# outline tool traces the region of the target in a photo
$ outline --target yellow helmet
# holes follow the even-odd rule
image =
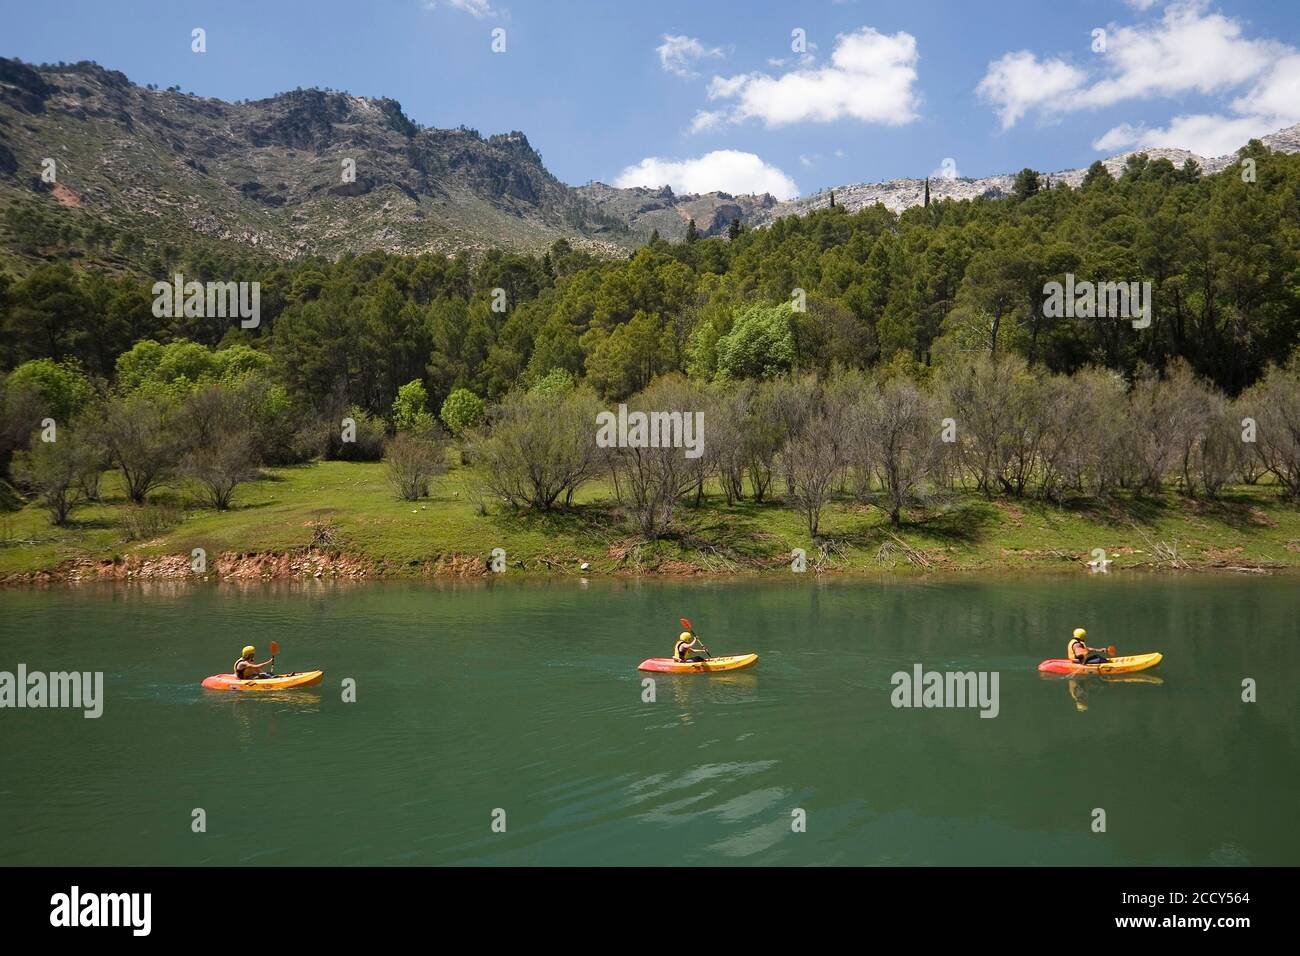
[[[679,641],[687,642],[691,642],[693,639],[691,633],[684,631],[679,635]]]
[[[252,645],[248,645],[242,648],[241,657],[250,657],[254,655],[257,649]]]
[[[1073,637],[1076,639],[1082,639],[1086,637],[1086,629],[1080,627],[1073,630]]]

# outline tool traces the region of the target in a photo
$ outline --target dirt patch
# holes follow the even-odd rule
[[[84,204],[80,195],[70,188],[61,183],[55,183],[52,187],[51,192],[52,196],[59,202],[66,206],[73,208],[81,208]]]

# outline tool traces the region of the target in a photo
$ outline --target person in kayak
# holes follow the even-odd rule
[[[266,662],[254,663],[252,659],[255,655],[257,649],[250,644],[242,649],[241,656],[235,663],[234,672],[238,679],[263,679],[275,676],[263,669],[273,666],[275,659],[274,655]]]
[[[704,649],[698,645],[698,640],[692,632],[682,631],[675,644],[673,658],[679,662],[702,662],[708,659],[703,656],[689,656],[691,652]]]
[[[1099,664],[1109,661],[1104,648],[1089,648],[1084,640],[1086,636],[1086,630],[1080,627],[1075,629],[1067,651],[1067,659],[1080,664]]]

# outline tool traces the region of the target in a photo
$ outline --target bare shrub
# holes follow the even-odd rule
[[[188,395],[175,416],[176,439],[180,446],[179,473],[192,480],[201,488],[208,503],[218,510],[229,509],[236,486],[257,477],[260,462],[252,408],[245,394],[226,386],[208,385],[197,389]]]
[[[802,425],[789,436],[781,453],[781,468],[785,477],[787,503],[802,513],[811,537],[818,538],[823,511],[833,496],[847,460],[851,433],[848,428],[848,410],[840,394],[822,389],[791,392],[788,400],[802,399],[807,404],[797,411]]]
[[[38,495],[53,524],[64,525],[71,511],[83,498],[83,480],[88,472],[97,467],[94,447],[81,439],[70,429],[65,429],[57,441],[33,441],[29,450],[15,452],[11,467],[15,480]]]
[[[418,431],[402,431],[388,440],[384,458],[387,476],[396,494],[403,500],[415,500],[429,496],[432,479],[446,470],[446,447],[439,434],[432,427]]]
[[[681,497],[696,484],[699,472],[683,447],[631,447],[610,449],[622,502],[629,510],[640,532],[647,537],[661,536],[671,529],[676,506]],[[676,375],[660,378],[628,402],[629,411],[658,412],[681,412],[683,417],[703,410],[704,402],[701,390]]]
[[[1296,355],[1286,367],[1271,367],[1262,379],[1242,396],[1239,407],[1255,421],[1255,440],[1251,447],[1258,460],[1274,475],[1288,497],[1300,500],[1300,355]]]
[[[937,407],[933,399],[908,379],[895,377],[883,383],[878,394],[868,398],[861,410],[866,422],[865,433],[885,497],[884,509],[895,527],[901,524],[901,511],[935,472],[942,454]]]
[[[127,495],[133,503],[142,504],[149,492],[172,476],[178,459],[179,448],[173,428],[175,413],[173,402],[161,396],[136,393],[112,399],[105,410],[103,439],[113,461],[122,473]]]

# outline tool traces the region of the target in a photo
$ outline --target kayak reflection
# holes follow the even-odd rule
[[[711,675],[707,681],[689,679],[689,675],[684,675],[679,679],[673,679],[669,683],[674,704],[682,708],[688,708],[698,703],[709,703],[733,701],[748,698],[758,688],[758,674],[751,672],[731,672]],[[665,687],[660,677],[661,692]]]
[[[1074,677],[1068,678],[1065,682],[1070,697],[1073,701],[1077,710],[1081,712],[1088,710],[1091,697],[1098,687],[1116,684],[1136,684],[1161,685],[1165,682],[1162,677],[1151,674],[1133,673],[1135,674],[1101,675],[1090,675],[1085,678]],[[1052,675],[1042,674],[1043,679],[1050,679]]]

